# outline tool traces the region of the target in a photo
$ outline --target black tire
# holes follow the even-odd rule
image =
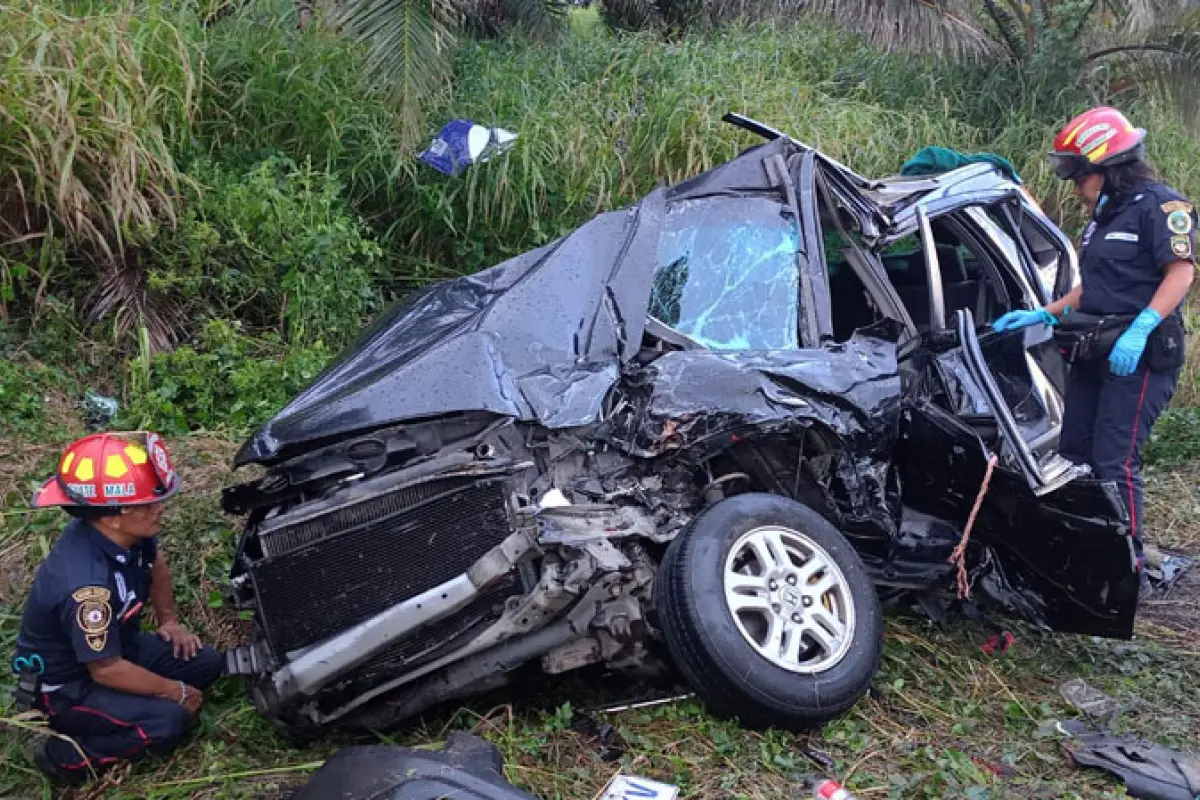
[[[666,549],[656,584],[656,600],[663,634],[678,670],[711,712],[753,728],[809,729],[844,714],[867,692],[880,664],[883,642],[882,614],[876,590],[859,556],[839,531],[817,512],[788,498],[766,494],[742,494],[720,501],[700,514]],[[835,665],[817,674],[799,674],[778,666],[754,649],[741,633],[725,600],[724,567],[731,547],[744,534],[763,525],[782,526],[803,534],[822,548],[842,572],[855,613],[855,626],[848,651]]]

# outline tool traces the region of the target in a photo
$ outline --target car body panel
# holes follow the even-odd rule
[[[1139,581],[1127,516],[1117,492],[1056,453],[1064,369],[1058,353],[1033,331],[994,335],[969,310],[946,305],[935,225],[958,225],[986,249],[988,269],[1005,287],[1005,307],[1036,304],[1048,288],[1039,266],[1070,269],[1055,232],[1023,249],[1017,211],[1044,224],[1019,186],[985,164],[930,178],[872,181],[766,127],[767,141],[690,180],[654,191],[628,209],[599,215],[564,238],[479,273],[433,285],[396,306],[245,443],[235,462],[267,466],[265,477],[225,491],[225,510],[250,516],[232,570],[235,601],[260,615],[258,641],[238,661],[261,680],[261,709],[291,704],[322,725],[394,689],[404,695],[390,707],[409,714],[535,657],[553,666],[639,662],[650,627],[619,621],[641,619],[657,556],[707,504],[729,491],[768,491],[798,499],[827,518],[852,544],[878,585],[928,598],[956,594],[948,554],[960,541],[992,458],[996,465],[965,552],[973,598],[1056,631],[1130,637]],[[831,230],[862,304],[874,321],[837,340],[826,236]],[[913,235],[925,257],[911,260],[915,276],[925,271],[928,318],[915,317],[889,274],[881,248]],[[332,575],[331,560],[356,599],[314,628],[317,597],[288,577]],[[339,648],[357,629],[394,631],[341,676],[303,655]],[[406,623],[403,605],[438,587],[464,585],[469,573],[492,575],[453,608],[427,607]],[[510,537],[552,566],[507,561]],[[358,575],[367,550],[385,561]],[[329,697],[287,687],[329,687]],[[621,609],[600,613],[592,595]]]

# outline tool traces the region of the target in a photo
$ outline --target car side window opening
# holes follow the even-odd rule
[[[1025,213],[1019,202],[1009,202],[1006,209],[997,206],[971,211],[985,215],[989,222],[997,227],[1010,239],[1014,224],[1019,228],[1020,236],[1026,246],[1024,253],[1031,261],[1047,299],[1053,297],[1060,268],[1070,269],[1070,260],[1062,242],[1053,238],[1031,214]],[[1072,284],[1075,276],[1071,275],[1066,278]]]
[[[978,325],[991,320],[1017,306],[1022,293],[1020,285],[1011,270],[1019,261],[1017,245],[1003,230],[996,230],[995,244],[1013,261],[1005,265],[967,229],[954,214],[930,220],[941,273],[943,301],[947,323],[959,309],[970,309]],[[919,234],[912,234],[894,242],[878,254],[892,285],[908,310],[919,330],[930,330],[931,314],[925,253]]]
[[[853,236],[857,233],[857,223],[849,213],[841,213],[840,226],[831,219],[829,210],[823,203],[820,210],[820,218],[830,295],[830,314],[835,342],[844,342],[850,339],[856,330],[873,324],[885,318],[873,301],[863,281],[849,262],[849,255],[852,251],[852,244],[841,231],[839,227],[845,230]]]
[[[649,315],[706,347],[720,351],[777,350],[799,348],[800,279],[798,262],[799,240],[797,221],[787,206],[774,199],[713,197],[675,202],[668,210],[658,245],[657,264],[651,294]]]

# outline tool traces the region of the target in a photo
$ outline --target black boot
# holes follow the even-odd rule
[[[37,767],[54,785],[63,786],[80,786],[87,782],[90,773],[86,767],[81,769],[73,770],[66,769],[57,764],[50,755],[48,750],[49,742],[46,742],[34,752],[34,760]]]

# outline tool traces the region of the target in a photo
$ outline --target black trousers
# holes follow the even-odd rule
[[[1129,376],[1120,377],[1112,374],[1106,359],[1074,364],[1068,374],[1064,417],[1060,441],[1060,452],[1075,462],[1091,464],[1096,477],[1116,482],[1129,511],[1133,535],[1140,555],[1142,534],[1143,482],[1141,471],[1141,452],[1155,422],[1168,404],[1175,390],[1179,371],[1156,372],[1143,368]]]
[[[65,769],[80,770],[99,767],[125,759],[136,760],[150,754],[163,754],[173,749],[187,732],[191,719],[184,707],[175,701],[129,694],[104,687],[86,679],[64,685],[53,692],[43,693],[41,700],[53,730],[71,737],[83,751],[61,738],[51,737],[48,747],[50,757]],[[204,691],[222,674],[224,658],[214,648],[204,647],[189,661],[174,658],[172,644],[151,633],[140,633],[131,661],[165,678],[181,681]]]

